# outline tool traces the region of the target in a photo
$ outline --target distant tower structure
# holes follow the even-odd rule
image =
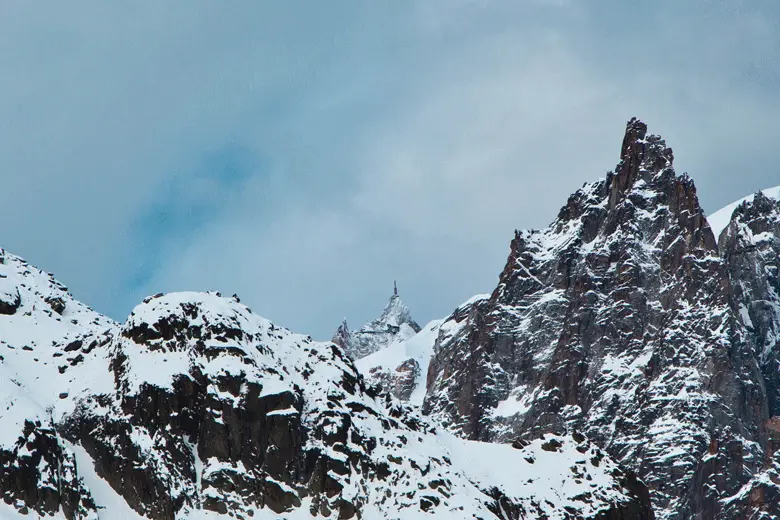
[[[394,279],[394,296],[398,296],[398,293],[396,281]]]

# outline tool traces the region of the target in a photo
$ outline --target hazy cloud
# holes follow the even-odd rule
[[[390,6],[311,3],[307,9],[233,4],[230,9],[211,4],[128,6],[96,2],[81,6],[9,4],[0,23],[0,158],[0,244],[58,275],[84,301],[120,320],[143,295],[163,290],[214,288],[239,293],[252,308],[291,328],[325,337],[344,315],[356,325],[380,311],[394,278],[419,321],[442,316],[471,294],[492,290],[514,228],[545,226],[576,187],[601,176],[616,163],[625,120],[639,115],[674,148],[678,169],[695,177],[704,206],[713,209],[759,188],[780,184],[774,152],[780,103],[776,90],[780,70],[777,8],[771,3],[704,2],[696,7],[669,2],[617,6],[614,2],[460,0],[446,3],[426,1]]]

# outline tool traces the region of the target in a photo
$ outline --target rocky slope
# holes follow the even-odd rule
[[[436,340],[428,372],[424,410],[462,438],[505,443],[517,438],[581,431],[620,462],[637,472],[648,486],[658,519],[780,518],[774,450],[777,445],[778,365],[775,349],[778,336],[778,204],[758,195],[750,202],[738,206],[718,243],[697,198],[694,181],[673,171],[673,151],[638,120],[629,121],[616,168],[602,180],[585,186],[572,195],[548,229],[515,232],[506,266],[492,295],[447,318],[439,329],[449,331]]]
[[[719,235],[719,248],[730,275],[735,305],[747,329],[752,335],[756,359],[763,375],[767,398],[767,404],[771,418],[765,425],[768,439],[764,446],[764,467],[729,503],[730,508],[736,510],[746,506],[757,512],[755,518],[774,518],[777,514],[777,504],[780,497],[780,454],[776,454],[780,443],[780,364],[778,348],[780,341],[780,236],[780,188],[773,188],[744,199],[731,207],[730,219]]]
[[[180,293],[148,298],[120,326],[75,301],[51,276],[0,250],[0,517],[5,518],[103,519],[310,518],[416,519],[433,517],[451,519],[589,518],[607,520],[644,520],[652,518],[646,487],[582,435],[548,436],[511,445],[496,445],[464,440],[435,428],[408,407],[366,385],[350,358],[336,344],[311,341],[258,317],[237,300],[212,293]]]
[[[356,365],[369,383],[378,387],[381,391],[389,393],[398,399],[408,402],[416,407],[421,407],[426,393],[426,381],[429,365],[436,341],[445,341],[454,332],[452,319],[431,321],[416,334],[410,337],[400,337],[385,347],[356,361]],[[453,314],[468,313],[474,304],[482,299],[486,299],[489,295],[477,295],[458,307]]]
[[[334,334],[332,341],[344,349],[353,360],[358,360],[386,348],[390,345],[410,338],[421,329],[411,316],[411,312],[398,295],[397,288],[394,284],[394,292],[379,317],[365,324],[356,331],[350,330],[345,319]]]

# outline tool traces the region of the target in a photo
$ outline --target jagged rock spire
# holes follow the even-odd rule
[[[360,359],[384,348],[397,339],[413,335],[422,329],[412,317],[408,307],[403,302],[398,294],[397,284],[394,280],[393,292],[379,317],[367,323],[355,331],[350,331],[346,326],[346,320],[337,330],[332,339],[334,343],[342,346],[353,359]]]
[[[610,192],[609,203],[610,209],[615,207],[620,200],[630,191],[639,179],[648,181],[656,174],[667,168],[671,169],[673,165],[673,152],[671,148],[667,147],[664,139],[659,136],[647,133],[647,125],[636,118],[632,118],[627,124],[625,133],[621,147],[620,162],[616,168],[614,174],[609,179],[609,188]]]
[[[349,329],[346,318],[343,318],[342,322],[333,336],[331,341],[346,350],[350,344],[351,332]]]
[[[457,331],[438,340],[429,368],[424,410],[462,437],[496,442],[566,430],[577,430],[599,441],[612,455],[636,470],[650,489],[659,518],[746,518],[750,515],[717,516],[722,504],[718,500],[738,492],[746,482],[745,475],[759,470],[764,456],[762,430],[767,417],[766,394],[749,337],[732,306],[731,282],[699,203],[693,181],[673,170],[673,153],[662,138],[648,133],[645,123],[633,118],[627,125],[618,165],[605,179],[587,185],[573,194],[548,229],[516,232],[504,270],[490,298],[477,304],[467,316],[455,316],[440,329]]]

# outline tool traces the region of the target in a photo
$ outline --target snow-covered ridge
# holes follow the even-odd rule
[[[149,298],[135,308],[121,328],[121,333],[114,346],[114,351],[123,355],[124,370],[120,378],[127,386],[125,390],[135,394],[143,384],[170,389],[178,375],[189,373],[193,366],[203,360],[209,361],[198,366],[199,370],[214,371],[225,374],[244,374],[252,367],[275,366],[278,371],[286,371],[286,366],[296,366],[297,360],[293,358],[300,351],[290,345],[312,342],[311,338],[295,334],[286,329],[276,327],[269,321],[252,313],[247,307],[234,298],[224,298],[214,293],[180,292]],[[279,376],[263,374],[265,391],[277,391],[276,384],[281,378],[281,372]],[[252,346],[255,341],[262,346]]]
[[[752,202],[756,194],[752,194],[729,204],[709,215],[707,219],[714,234],[717,241],[723,230],[728,226],[731,220],[734,210],[745,202]],[[780,200],[780,186],[766,189],[761,191],[765,196],[771,199]]]
[[[109,392],[112,386],[110,375],[96,368],[104,366],[108,355],[105,347],[107,334],[116,329],[117,324],[72,298],[65,286],[55,280],[53,276],[40,270],[18,257],[0,249],[0,324],[0,403],[4,404],[0,409],[0,449],[14,443],[26,420],[35,420],[50,416],[59,417],[73,410],[73,398],[98,388]]]
[[[290,332],[254,314],[237,300],[214,293],[177,293],[147,298],[120,327],[72,299],[61,285],[16,257],[5,254],[0,269],[8,312],[0,314],[0,420],[3,435],[0,444],[0,517],[12,519],[36,516],[60,520],[226,518],[297,519],[321,517],[421,520],[432,516],[449,520],[522,518],[538,512],[562,520],[575,513],[584,519],[606,511],[637,520],[648,518],[641,487],[585,439],[549,438],[511,447],[470,443],[439,432],[410,408],[366,385],[351,359],[336,345]],[[402,307],[392,300],[383,322],[406,324]],[[515,473],[491,474],[484,462],[495,455]],[[432,336],[437,326],[433,323],[426,331]],[[427,342],[417,351],[428,352]]]

